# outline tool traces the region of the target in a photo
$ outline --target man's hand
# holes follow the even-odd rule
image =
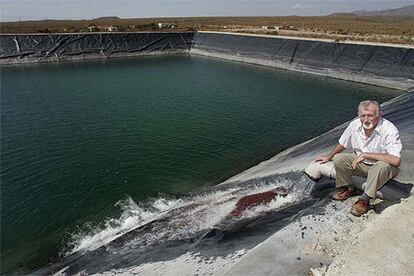
[[[399,166],[401,162],[401,158],[399,156],[395,156],[387,153],[364,153],[362,154],[365,159],[373,161],[382,161],[387,163],[393,166],[397,167]]]
[[[342,152],[346,148],[339,144],[337,144],[333,150],[327,155],[325,156],[321,156],[315,159],[315,162],[319,162],[321,164],[327,163],[327,162],[331,161],[335,154]]]
[[[319,157],[314,161],[317,162],[319,161],[320,164],[323,164],[328,162],[331,161],[330,157],[328,156],[321,156]]]
[[[354,161],[353,160],[352,166],[353,170],[355,170],[358,163],[359,164],[361,162],[362,162],[367,158],[363,155],[365,154],[360,154],[362,155],[359,155],[357,159]]]

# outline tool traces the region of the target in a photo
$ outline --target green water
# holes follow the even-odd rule
[[[1,71],[1,273],[24,273],[44,265],[61,250],[71,233],[87,224],[93,226],[120,214],[114,204],[129,195],[136,203],[160,196],[178,197],[213,185],[291,146],[320,134],[356,115],[357,102],[369,98],[383,102],[399,94],[393,90],[238,63],[184,56],[139,58],[135,59],[5,67]]]

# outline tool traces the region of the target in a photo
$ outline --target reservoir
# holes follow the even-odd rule
[[[396,90],[240,63],[185,55],[177,56],[90,61],[71,63],[24,65],[3,67],[1,73],[1,274],[31,272],[60,256],[86,245],[88,240],[107,239],[118,227],[132,227],[137,210],[142,215],[147,206],[160,199],[160,205],[211,187],[244,170],[292,146],[316,136],[356,116],[356,107],[361,100],[372,99],[382,103],[403,93]]]

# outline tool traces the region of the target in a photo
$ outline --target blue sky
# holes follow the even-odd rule
[[[116,16],[124,18],[167,17],[212,16],[273,16],[296,15],[325,15],[336,12],[348,12],[356,10],[377,10],[401,7],[414,4],[414,0],[406,1],[390,0],[386,1],[370,0],[310,0],[306,1],[268,0],[251,1],[243,0],[226,0],[222,1],[212,0],[156,0],[152,1],[142,0],[27,0],[0,0],[1,21],[35,20],[50,19],[90,19],[103,16]]]

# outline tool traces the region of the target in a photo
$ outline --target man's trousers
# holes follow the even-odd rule
[[[399,172],[398,168],[387,163],[382,161],[378,161],[371,165],[366,164],[362,162],[358,163],[355,170],[353,170],[352,165],[354,161],[359,157],[352,153],[339,153],[334,156],[333,161],[335,169],[336,175],[336,187],[341,187],[349,185],[352,185],[352,175],[355,175],[368,178],[367,179],[364,193],[365,192],[369,197],[374,198],[376,197],[376,192],[380,189],[391,179],[397,176]]]

